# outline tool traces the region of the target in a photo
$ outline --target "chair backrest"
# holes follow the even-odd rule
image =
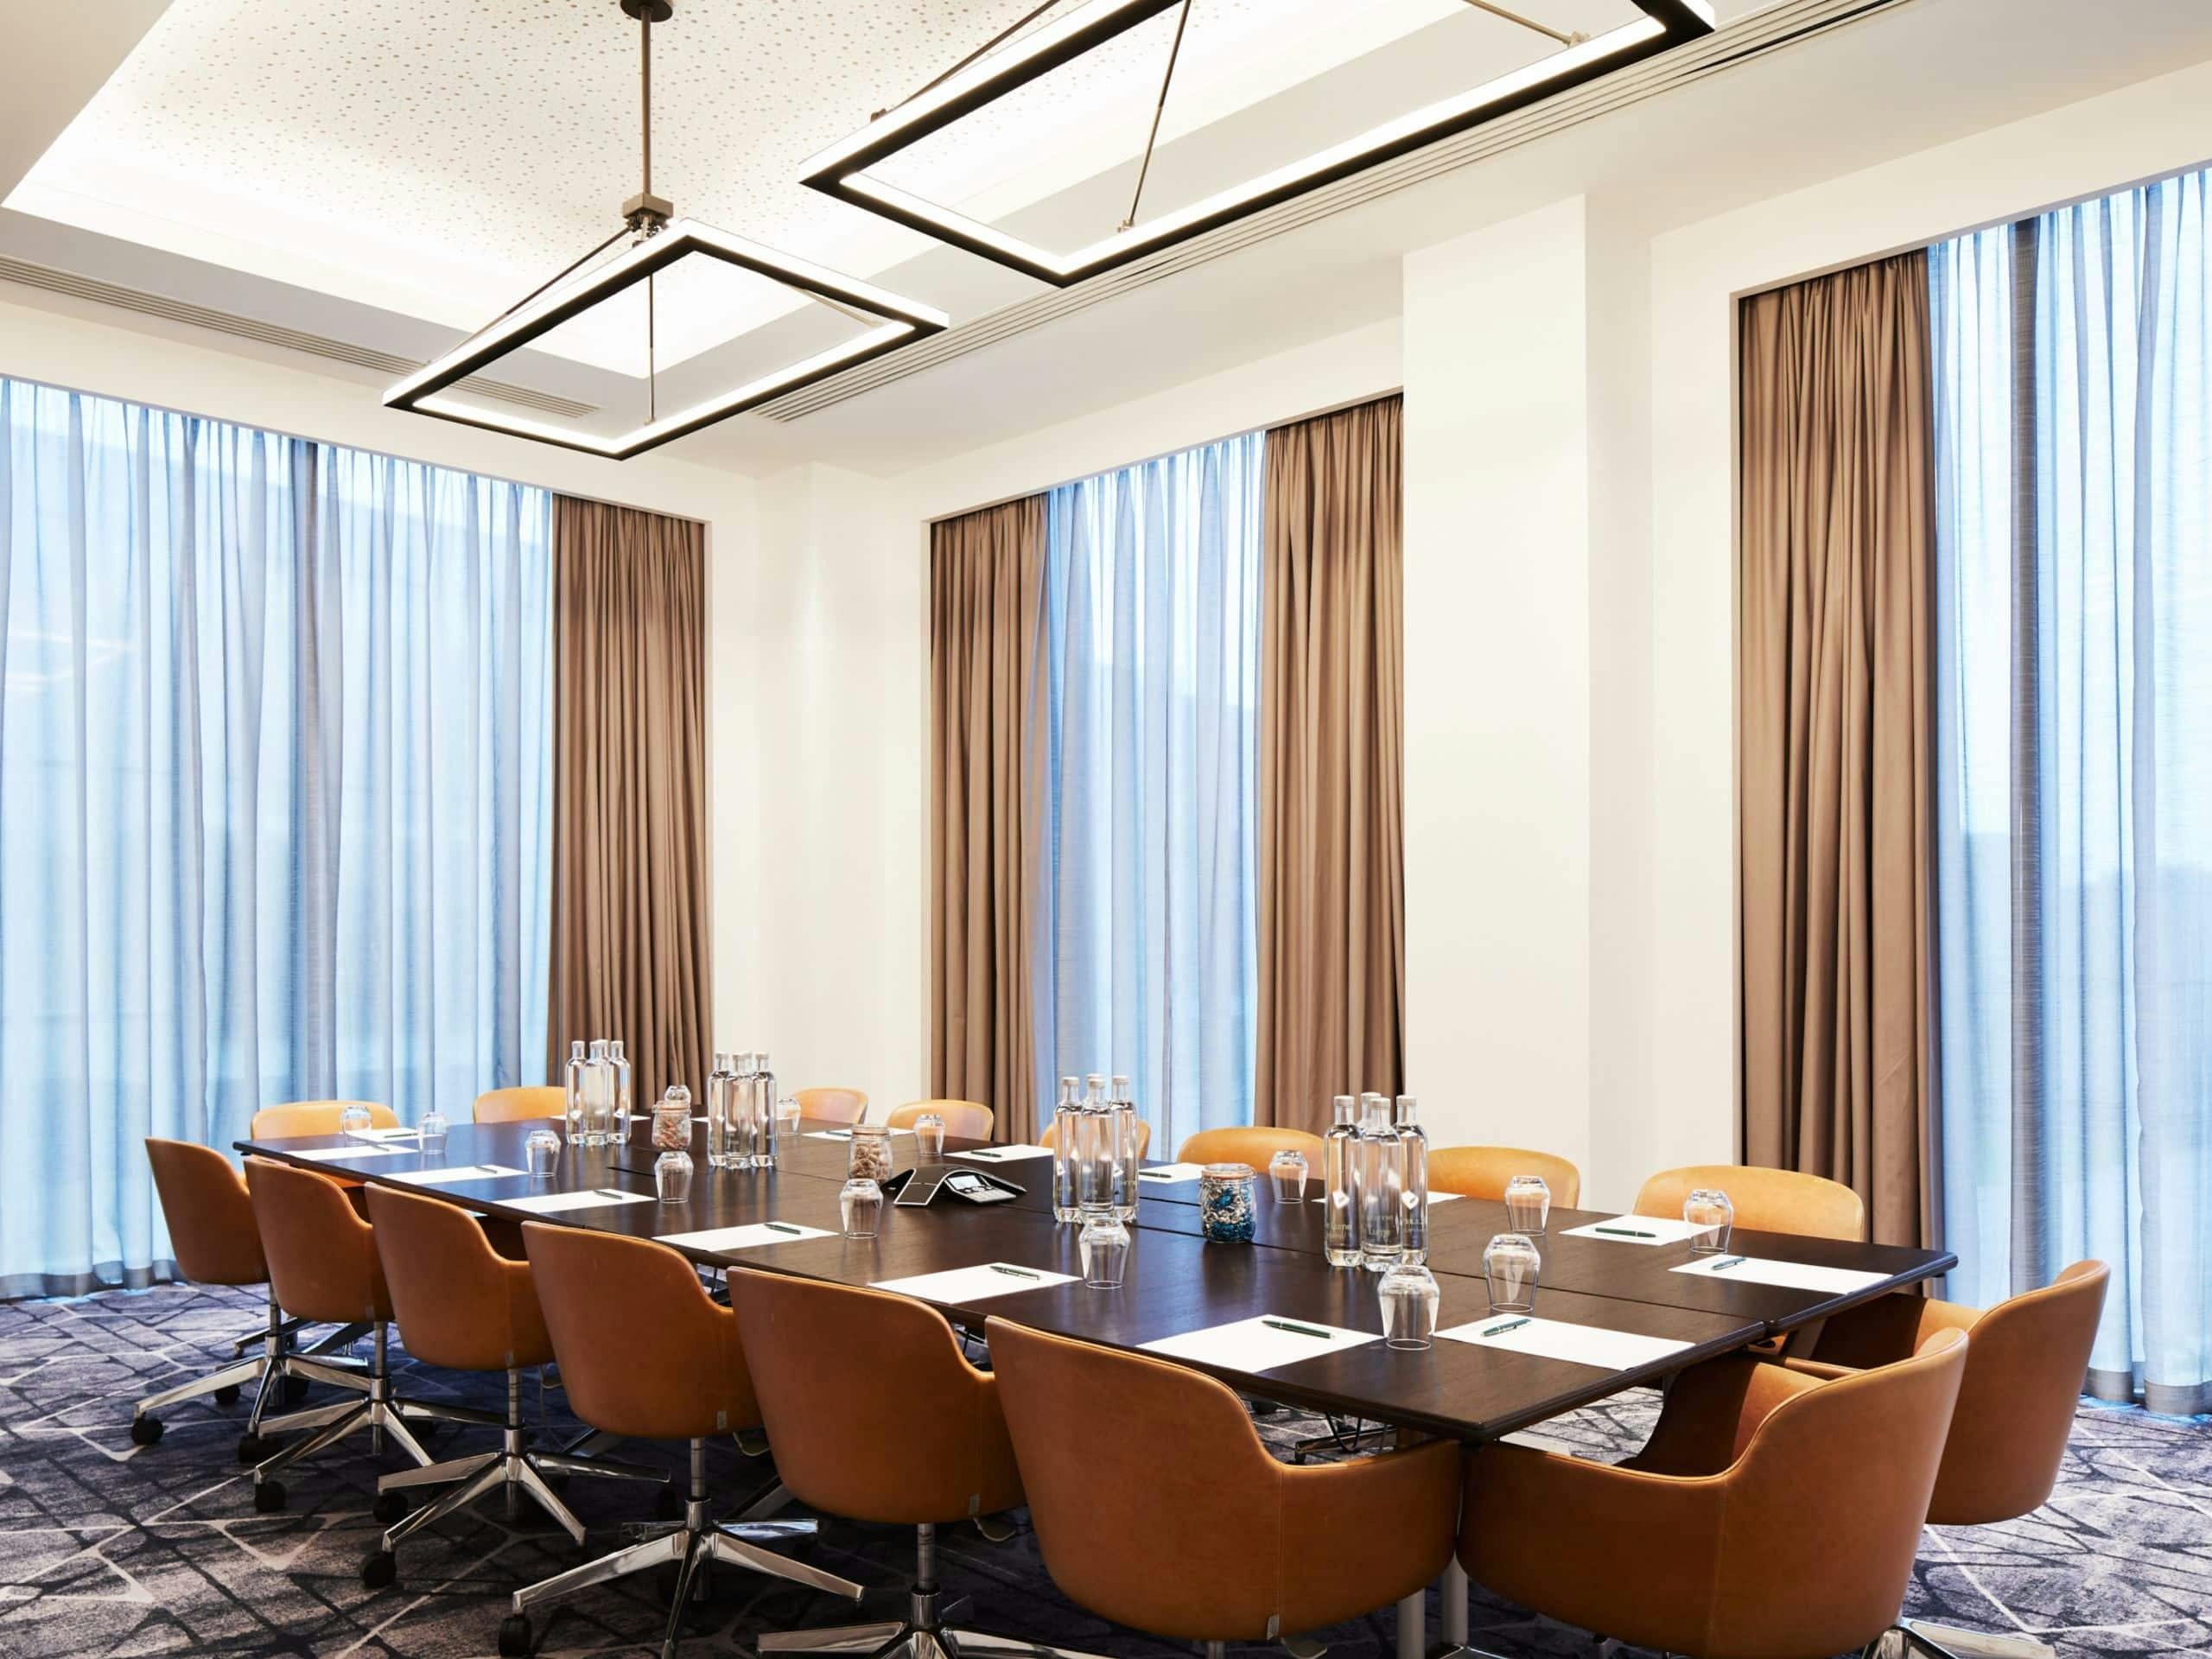
[[[570,1408],[589,1427],[623,1437],[692,1440],[760,1426],[759,1407],[732,1313],[710,1300],[690,1262],[673,1249],[649,1240],[582,1228],[525,1222],[521,1231]]]
[[[1185,1139],[1179,1151],[1178,1160],[1185,1163],[1242,1162],[1264,1173],[1270,1160],[1280,1150],[1295,1150],[1306,1155],[1311,1176],[1319,1176],[1324,1144],[1321,1137],[1297,1128],[1274,1126],[1249,1126],[1203,1130]]]
[[[862,1090],[837,1087],[815,1087],[796,1090],[794,1096],[803,1117],[836,1123],[851,1123],[860,1122],[868,1108],[868,1096]]]
[[[507,1260],[493,1248],[475,1217],[451,1204],[378,1184],[367,1188],[366,1201],[392,1304],[405,1348],[416,1359],[449,1369],[481,1371],[515,1370],[546,1363],[552,1353],[528,1263]]]
[[[1762,1166],[1702,1165],[1665,1170],[1649,1178],[1640,1192],[1634,1209],[1637,1215],[1681,1219],[1683,1203],[1694,1189],[1719,1188],[1729,1195],[1737,1227],[1861,1243],[1866,1236],[1866,1213],[1863,1201],[1851,1187],[1817,1175]]]
[[[1138,1137],[1138,1154],[1141,1158],[1148,1155],[1151,1128],[1149,1122],[1141,1118],[1137,1122]],[[1057,1122],[1047,1124],[1038,1137],[1037,1144],[1057,1149]]]
[[[1964,1381],[1927,1519],[1935,1525],[1978,1525],[2018,1518],[2038,1509],[2051,1496],[2075,1414],[2110,1279],[2107,1264],[2092,1260],[2069,1265],[2050,1286],[2024,1293],[1983,1312],[1973,1325]]]
[[[566,1089],[554,1084],[499,1088],[486,1091],[476,1096],[473,1108],[473,1121],[480,1124],[563,1118],[566,1113]]]
[[[221,1154],[200,1144],[148,1137],[144,1144],[179,1270],[186,1278],[204,1284],[241,1285],[263,1283],[269,1277],[249,1193],[241,1176]]]
[[[257,1140],[338,1135],[341,1113],[357,1105],[369,1111],[372,1128],[397,1128],[397,1116],[390,1107],[375,1103],[333,1099],[286,1103],[264,1108],[256,1113],[251,1122],[251,1137]]]
[[[1930,1338],[1913,1358],[1825,1383],[1783,1401],[1761,1422],[1736,1462],[1719,1478],[1728,1484],[1712,1551],[1717,1583],[1703,1596],[1707,1630],[1695,1650],[1713,1659],[1755,1659],[1758,1656],[1828,1655],[1859,1648],[1894,1621],[1914,1568],[1928,1507],[1968,1355],[1967,1338],[1948,1330]]]
[[[860,1522],[900,1525],[941,1524],[1013,1508],[1021,1502],[1021,1486],[992,1376],[970,1366],[944,1317],[919,1301],[879,1291],[733,1267],[728,1274],[732,1304],[780,1479],[808,1507]],[[896,1450],[881,1444],[881,1432],[899,1434]]]
[[[393,1313],[372,1227],[357,1212],[345,1186],[327,1175],[251,1156],[245,1160],[245,1177],[272,1288],[281,1308],[291,1316],[317,1322],[389,1321]]]
[[[1553,1204],[1567,1209],[1580,1206],[1581,1172],[1571,1160],[1548,1153],[1503,1147],[1467,1146],[1431,1148],[1427,1164],[1430,1190],[1450,1192],[1465,1197],[1500,1200],[1509,1182],[1518,1176],[1535,1175],[1545,1179]]]
[[[992,1109],[976,1102],[955,1099],[912,1101],[892,1109],[886,1116],[887,1128],[911,1128],[916,1118],[932,1112],[944,1118],[946,1136],[988,1141],[995,1122]]]

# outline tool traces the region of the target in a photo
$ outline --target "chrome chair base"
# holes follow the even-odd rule
[[[1916,1653],[1929,1659],[2055,1659],[2056,1649],[2031,1636],[1978,1631],[1901,1618],[1890,1631],[1868,1647],[1867,1655],[1890,1659],[1912,1659]]]
[[[246,1385],[255,1385],[257,1392],[246,1437],[251,1441],[268,1403],[283,1393],[296,1400],[304,1396],[308,1382],[292,1369],[302,1354],[321,1354],[350,1343],[368,1330],[365,1324],[341,1327],[303,1351],[296,1346],[298,1336],[309,1322],[283,1316],[271,1295],[265,1329],[240,1337],[231,1346],[232,1362],[200,1377],[157,1392],[135,1403],[130,1436],[137,1446],[150,1446],[161,1441],[164,1425],[153,1414],[172,1405],[212,1394],[221,1406],[233,1405]],[[244,1357],[257,1343],[263,1352],[251,1358]]]
[[[703,1594],[708,1568],[716,1561],[860,1599],[863,1586],[760,1547],[762,1543],[812,1535],[817,1526],[813,1520],[715,1522],[706,1497],[705,1441],[691,1441],[690,1494],[682,1522],[641,1528],[642,1538],[623,1548],[514,1592],[511,1612],[499,1627],[499,1652],[507,1659],[531,1653],[534,1640],[530,1609],[636,1573],[673,1564],[679,1569],[663,1649],[664,1659],[675,1659],[685,1611],[694,1595]]]
[[[359,1391],[361,1398],[281,1416],[254,1426],[270,1435],[299,1430],[302,1435],[253,1466],[254,1504],[259,1513],[282,1510],[287,1501],[286,1488],[273,1477],[290,1465],[311,1458],[362,1429],[370,1432],[372,1453],[382,1455],[388,1437],[420,1465],[428,1466],[433,1460],[407,1426],[405,1415],[422,1417],[443,1414],[392,1397],[387,1363],[387,1327],[380,1323],[373,1326],[374,1354],[365,1372],[330,1363],[327,1360],[294,1357],[287,1363],[293,1373],[346,1390]],[[381,1495],[378,1502],[379,1519],[392,1518]]]

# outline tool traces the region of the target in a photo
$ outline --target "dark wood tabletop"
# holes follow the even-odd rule
[[[731,1254],[677,1245],[702,1267],[747,1266],[858,1285],[999,1262],[1080,1276],[1076,1229],[1052,1222],[1049,1159],[960,1160],[1021,1185],[1026,1192],[1004,1205],[982,1207],[942,1199],[926,1210],[886,1205],[876,1240],[842,1238],[837,1201],[849,1151],[843,1141],[817,1138],[817,1123],[784,1141],[775,1171],[715,1172],[706,1166],[702,1130],[695,1125],[692,1197],[680,1206],[653,1200],[536,1216],[512,1205],[537,1194],[604,1188],[651,1196],[653,1153],[641,1122],[627,1144],[601,1149],[564,1146],[553,1177],[419,1181],[422,1173],[487,1164],[525,1169],[524,1141],[546,1121],[454,1126],[442,1150],[317,1160],[302,1154],[351,1145],[338,1136],[238,1142],[238,1150],[336,1174],[431,1193],[480,1213],[661,1238],[777,1219],[830,1233]],[[1246,1393],[1469,1440],[1494,1438],[1858,1300],[1669,1273],[1688,1250],[1558,1238],[1559,1229],[1592,1217],[1554,1211],[1536,1310],[1541,1318],[1688,1343],[1667,1359],[1621,1372],[1442,1339],[1427,1351],[1396,1351],[1376,1342],[1253,1375],[1200,1364]],[[1382,1333],[1375,1274],[1327,1267],[1320,1254],[1320,1205],[1261,1200],[1256,1246],[1209,1244],[1200,1236],[1196,1184],[1145,1183],[1125,1285],[1112,1292],[1066,1284],[1025,1288],[1009,1274],[1007,1294],[937,1305],[964,1325],[996,1316],[1122,1348],[1264,1314]],[[1440,1330],[1491,1313],[1480,1261],[1483,1246],[1503,1224],[1503,1207],[1471,1198],[1434,1206],[1430,1262],[1441,1291]],[[1779,1236],[1739,1234],[1745,1253],[1884,1270],[1899,1285],[1943,1269],[1950,1257]],[[913,1166],[914,1137],[893,1137],[894,1162]]]

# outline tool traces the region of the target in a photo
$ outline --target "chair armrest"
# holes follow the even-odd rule
[[[1685,1369],[1673,1379],[1659,1421],[1645,1446],[1620,1466],[1642,1473],[1675,1478],[1719,1475],[1735,1462],[1760,1424],[1784,1401],[1818,1385],[1821,1379],[1798,1370],[1797,1363],[1763,1359],[1738,1353]]]
[[[1452,1550],[1460,1499],[1462,1452],[1456,1442],[1433,1442],[1407,1450],[1325,1465],[1280,1467],[1278,1480],[1281,1525],[1279,1605],[1285,1635],[1331,1624],[1387,1605],[1422,1588],[1440,1574]]]
[[[1928,1338],[1948,1328],[1971,1332],[1980,1317],[1980,1311],[1962,1305],[1922,1297],[1909,1292],[1895,1292],[1828,1319],[1808,1359],[1861,1370],[1897,1363],[1911,1357]]]

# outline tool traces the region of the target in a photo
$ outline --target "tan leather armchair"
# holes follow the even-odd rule
[[[334,1099],[285,1103],[257,1110],[251,1121],[251,1139],[258,1140],[335,1135],[340,1133],[340,1120],[346,1109],[358,1106],[369,1113],[372,1128],[397,1128],[399,1120],[391,1107],[376,1103]]]
[[[1427,1162],[1429,1189],[1452,1192],[1465,1197],[1502,1200],[1507,1183],[1521,1175],[1535,1175],[1545,1180],[1554,1205],[1572,1209],[1580,1205],[1581,1177],[1578,1166],[1565,1158],[1539,1151],[1499,1147],[1469,1146],[1431,1148]]]
[[[931,1112],[944,1118],[946,1136],[986,1141],[991,1137],[995,1117],[990,1109],[975,1102],[956,1099],[936,1099],[910,1102],[892,1109],[884,1119],[887,1128],[911,1128],[917,1118]]]
[[[1692,1190],[1717,1187],[1729,1194],[1736,1226],[1756,1230],[1794,1234],[1858,1243],[1866,1237],[1865,1203],[1850,1186],[1818,1176],[1763,1166],[1688,1166],[1655,1173],[1643,1185],[1633,1211],[1637,1215],[1681,1220],[1683,1205]]]
[[[567,1105],[566,1089],[556,1084],[499,1088],[485,1091],[475,1098],[472,1109],[473,1122],[480,1124],[565,1118]]]
[[[732,1525],[714,1521],[706,1492],[706,1439],[762,1426],[761,1411],[734,1313],[711,1300],[687,1258],[658,1243],[589,1229],[531,1222],[521,1229],[535,1286],[572,1412],[590,1427],[620,1438],[683,1440],[690,1443],[690,1482],[683,1521],[657,1529],[631,1546],[517,1591],[499,1636],[499,1652],[511,1658],[531,1652],[531,1608],[611,1580],[667,1565],[677,1568],[664,1652],[673,1654],[698,1573],[711,1560],[859,1599],[862,1586],[758,1545],[757,1539],[810,1535],[812,1520],[752,1524],[755,1512],[781,1506],[780,1485]]]
[[[1862,1647],[1889,1627],[1909,1580],[1968,1351],[1964,1334],[1939,1332],[1913,1357],[1887,1369],[1829,1382],[1742,1356],[1710,1363],[1696,1410],[1677,1414],[1674,1433],[1625,1465],[1610,1465],[1501,1443],[1482,1446],[1469,1456],[1459,1556],[1471,1577],[1509,1601],[1632,1645],[1711,1659],[1819,1659]]]
[[[796,1090],[794,1096],[803,1117],[826,1122],[849,1124],[862,1121],[870,1102],[863,1090],[837,1087],[815,1087]]]
[[[296,1357],[289,1362],[294,1373],[360,1395],[360,1398],[270,1420],[264,1426],[270,1435],[310,1430],[256,1464],[253,1473],[255,1508],[264,1514],[284,1508],[287,1489],[276,1475],[362,1429],[370,1432],[372,1452],[381,1455],[388,1436],[421,1466],[432,1461],[402,1419],[405,1403],[391,1395],[388,1362],[388,1325],[394,1314],[373,1231],[343,1185],[324,1174],[257,1157],[246,1159],[245,1177],[275,1296],[285,1312],[313,1322],[367,1323],[373,1335],[372,1359],[365,1372],[345,1369],[320,1359]],[[406,1500],[378,1498],[378,1519],[397,1519]]]
[[[1440,1442],[1366,1459],[1302,1467],[1278,1462],[1261,1442],[1238,1396],[1224,1384],[1181,1365],[1039,1332],[994,1317],[986,1327],[1001,1398],[1046,1567],[1060,1590],[1094,1614],[1166,1637],[1216,1643],[1292,1636],[1393,1605],[1436,1579],[1449,1557],[1459,1498],[1459,1448]],[[1083,1424],[1106,1426],[1097,1433],[1071,1432]]]
[[[1294,1150],[1306,1157],[1310,1175],[1319,1176],[1324,1144],[1321,1137],[1289,1127],[1249,1126],[1203,1130],[1185,1139],[1179,1151],[1178,1161],[1188,1163],[1231,1162],[1245,1164],[1265,1174],[1269,1160],[1278,1151]]]

